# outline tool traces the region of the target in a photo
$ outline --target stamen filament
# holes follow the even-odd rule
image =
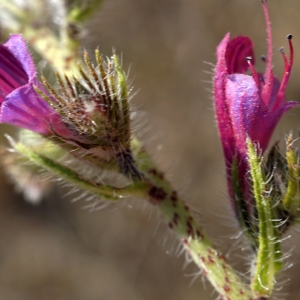
[[[285,65],[284,72],[280,87],[278,93],[277,97],[276,102],[273,109],[277,109],[280,104],[282,99],[284,96],[285,90],[287,86],[288,81],[290,77],[292,67],[294,59],[294,51],[292,43],[292,36],[290,33],[287,37],[289,44],[290,53],[289,62],[287,59],[285,54],[283,52],[284,61]]]
[[[259,86],[259,82],[258,75],[252,63],[252,57],[246,57],[246,59],[248,63],[250,69],[252,73],[253,78],[258,88]]]
[[[288,65],[288,60],[283,48],[280,48],[279,52],[281,53],[284,61],[284,72],[286,72]]]

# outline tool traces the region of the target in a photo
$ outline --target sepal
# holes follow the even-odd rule
[[[249,214],[244,196],[243,195],[243,191],[241,181],[239,176],[238,161],[237,157],[234,157],[231,169],[232,194],[234,211],[241,229],[251,244],[252,248],[256,249],[258,246],[258,230],[256,222],[254,216]],[[251,181],[250,177],[248,180]]]

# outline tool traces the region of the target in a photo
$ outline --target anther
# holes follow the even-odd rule
[[[288,66],[288,60],[284,51],[284,47],[281,47],[279,50],[279,51],[282,55],[284,62],[284,69],[287,70]]]
[[[291,35],[293,34],[288,34],[287,36],[287,40],[291,40],[293,36]]]
[[[289,63],[286,56],[284,52],[284,48],[282,46],[281,48],[280,46],[279,51],[282,55],[284,63],[284,69],[287,70]]]
[[[265,55],[261,55],[260,58],[262,62],[266,62],[267,60]]]

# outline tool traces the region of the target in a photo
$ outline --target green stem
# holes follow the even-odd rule
[[[159,204],[159,208],[170,228],[174,231],[184,247],[195,263],[200,269],[202,273],[210,282],[223,299],[249,300],[254,298],[248,287],[237,274],[228,263],[225,258],[219,251],[217,251],[202,229],[195,220],[188,207],[181,199],[177,197],[174,191]]]
[[[169,182],[157,168],[152,160],[144,149],[138,147],[137,140],[133,145],[133,150],[136,156],[135,159],[140,169],[145,173],[152,185],[148,192],[148,196],[149,202],[158,207],[170,229],[174,231],[184,248],[202,272],[221,296],[222,299],[241,300],[246,300],[255,299],[249,288],[231,267],[223,256],[215,248],[203,230],[196,221],[186,203],[180,199]]]
[[[41,27],[43,28],[33,29],[29,27],[24,27],[24,30],[22,32],[25,38],[36,51],[50,64],[53,69],[62,74],[70,75],[74,75],[78,74],[77,62],[80,61],[79,54],[79,45],[76,41],[69,38],[67,34],[62,35],[60,40],[57,36],[56,37],[53,33],[49,28]],[[38,36],[43,38],[35,38]]]
[[[71,9],[68,15],[68,18],[71,23],[76,22],[74,23],[82,22],[89,18],[93,13],[93,12],[97,11],[98,7],[102,4],[103,0],[90,0],[88,1],[74,1],[73,0]]]

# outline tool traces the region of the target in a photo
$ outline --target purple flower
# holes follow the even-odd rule
[[[229,34],[226,35],[217,48],[217,61],[214,78],[214,100],[217,122],[226,161],[227,175],[230,196],[233,198],[232,183],[232,165],[235,159],[237,160],[238,171],[238,175],[243,196],[247,203],[251,205],[251,193],[249,189],[246,177],[248,171],[246,138],[249,137],[252,141],[258,145],[262,152],[266,150],[272,134],[282,115],[291,108],[297,105],[297,102],[287,102],[284,95],[290,75],[293,62],[293,48],[290,34],[288,37],[290,52],[289,60],[281,50],[285,65],[284,74],[281,82],[273,75],[272,62],[272,41],[267,2],[262,0],[267,28],[268,54],[266,60],[266,69],[265,74],[257,73],[254,67],[253,44],[249,37],[239,36],[231,40]],[[250,69],[252,75],[244,74]]]
[[[6,123],[31,130],[48,136],[54,132],[65,138],[69,138],[74,137],[70,130],[66,126],[62,120],[60,115],[34,90],[34,85],[43,90],[43,88],[37,79],[35,66],[27,48],[24,40],[21,35],[15,34],[10,36],[9,40],[4,44],[0,46],[0,123]]]

